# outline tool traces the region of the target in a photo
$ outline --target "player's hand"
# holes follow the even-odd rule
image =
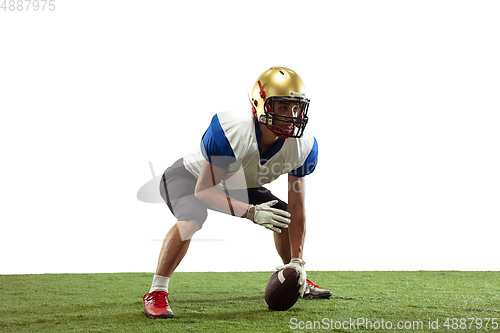
[[[289,223],[292,221],[288,218],[292,215],[289,212],[270,207],[278,203],[277,199],[257,205],[250,205],[248,211],[246,218],[249,219],[255,223],[265,227],[266,228],[281,234],[281,228],[287,228]]]
[[[304,261],[298,258],[292,258],[289,264],[283,265],[276,267],[277,271],[282,270],[291,267],[291,268],[295,268],[299,273],[299,283],[300,287],[299,290],[300,297],[303,297],[307,284],[306,282],[307,280],[307,275],[304,267],[305,263]]]

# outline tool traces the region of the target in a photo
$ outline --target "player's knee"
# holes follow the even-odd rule
[[[195,220],[190,220],[186,221],[179,221],[178,220],[177,225],[182,241],[186,240],[191,239],[194,234],[200,229],[200,227],[199,223]]]

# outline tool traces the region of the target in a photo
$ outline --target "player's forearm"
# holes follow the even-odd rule
[[[303,254],[303,250],[305,238],[306,228],[306,221],[305,210],[300,208],[292,209],[291,210],[290,205],[288,210],[291,214],[291,222],[288,227],[289,240],[291,251],[291,258],[298,258],[302,259]]]
[[[247,212],[249,205],[243,202],[234,199],[227,196],[225,192],[216,187],[210,187],[210,188],[200,191],[195,192],[195,197],[207,206],[222,212],[236,216],[245,216]]]

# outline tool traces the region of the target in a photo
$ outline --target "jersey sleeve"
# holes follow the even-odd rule
[[[314,137],[314,143],[312,148],[304,162],[302,166],[288,173],[291,175],[297,177],[303,177],[310,174],[315,170],[318,160],[318,145],[316,140]]]
[[[222,128],[217,115],[215,115],[212,120],[208,128],[204,134],[201,141],[200,146],[202,154],[207,161],[218,167],[226,169],[228,166],[236,160],[233,150]]]

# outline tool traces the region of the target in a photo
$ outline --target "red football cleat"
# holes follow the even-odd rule
[[[148,317],[153,318],[173,318],[173,313],[168,304],[168,293],[163,291],[153,291],[153,292],[145,294],[143,298],[144,306],[144,311]]]
[[[321,288],[313,283],[308,279],[307,278],[307,282],[306,289],[303,296],[304,298],[317,299],[321,299],[328,298],[332,296],[332,292],[330,290],[326,290]]]

